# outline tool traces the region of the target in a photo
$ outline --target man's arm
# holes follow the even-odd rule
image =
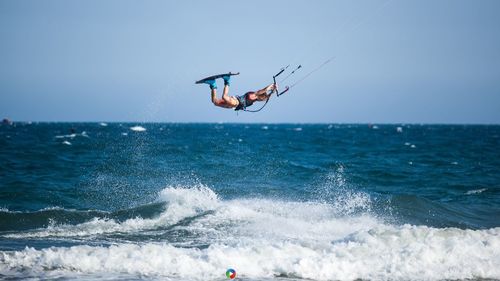
[[[265,96],[269,96],[272,94],[267,94],[270,91],[275,91],[273,90],[277,89],[277,84],[276,86],[273,82],[273,84],[271,84],[262,89],[257,91],[256,94],[257,95],[262,95],[266,94],[267,95]]]

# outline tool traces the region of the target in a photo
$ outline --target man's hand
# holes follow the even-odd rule
[[[275,84],[273,83],[266,87],[266,92],[271,93],[275,91],[276,89],[277,91],[277,84]]]

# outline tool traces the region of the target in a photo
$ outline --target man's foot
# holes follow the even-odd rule
[[[224,81],[224,85],[225,85],[229,86],[230,84],[230,80],[231,76],[230,75],[226,75],[222,77]]]
[[[210,89],[217,89],[217,87],[215,79],[210,79],[212,80],[206,80],[202,83],[208,84],[210,87]]]

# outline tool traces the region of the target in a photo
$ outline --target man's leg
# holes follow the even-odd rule
[[[207,80],[202,83],[204,83],[209,85],[211,90],[211,100],[214,105],[216,105],[218,104],[217,93],[216,91],[217,87],[215,79],[211,79],[213,80]]]
[[[231,76],[227,75],[222,77],[224,81],[224,86],[222,98],[225,102],[230,103],[232,102],[232,97],[231,97],[227,94],[229,93],[230,77]]]
[[[222,99],[226,102],[231,102],[231,96],[228,95],[229,91],[229,85],[225,85],[223,91]]]
[[[214,105],[217,105],[218,103],[216,88],[212,88],[214,89],[211,89],[211,100]]]
[[[239,102],[235,97],[229,95],[229,85],[225,85],[224,88],[223,94],[222,97],[222,101],[223,99],[225,103],[231,107],[235,107],[238,106]]]

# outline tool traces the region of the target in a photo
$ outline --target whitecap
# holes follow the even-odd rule
[[[141,126],[132,126],[134,127],[130,127],[130,130],[137,132],[142,132],[146,131],[146,128],[145,128]]]
[[[103,122],[99,123],[100,125],[101,126],[105,127],[109,125],[108,124]]]
[[[467,195],[479,194],[487,190],[487,188],[482,188],[480,189],[470,190],[465,193]]]
[[[113,219],[103,218],[94,218],[86,222],[77,225],[55,224],[45,228],[19,233],[8,234],[3,236],[10,238],[22,238],[35,237],[39,238],[52,237],[80,237],[118,232],[135,232],[147,229],[154,229],[162,226],[174,224],[181,220],[198,214],[203,211],[212,210],[219,204],[219,200],[216,194],[206,186],[200,185],[191,188],[175,187],[167,187],[159,193],[158,201],[168,203],[168,208],[161,214],[157,217],[149,219],[144,219],[140,217],[133,218],[120,222]]]
[[[69,145],[73,145],[68,141],[63,141],[62,144]]]
[[[73,134],[63,135],[58,135],[54,137],[56,138],[74,138],[78,135],[75,133],[71,133]]]

